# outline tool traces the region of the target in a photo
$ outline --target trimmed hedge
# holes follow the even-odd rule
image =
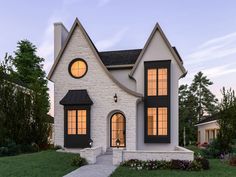
[[[71,165],[73,166],[80,167],[88,164],[86,160],[86,159],[81,157],[79,153],[77,156],[72,159]]]
[[[203,158],[196,158],[196,159],[192,161],[182,160],[161,161],[156,160],[140,161],[142,160],[133,159],[126,161],[121,164],[121,166],[130,167],[131,169],[140,170],[144,169],[147,170],[167,169],[183,170],[190,171],[194,171],[207,170],[210,168],[208,159]]]

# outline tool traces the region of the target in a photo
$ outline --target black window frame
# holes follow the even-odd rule
[[[171,114],[171,109],[170,100],[171,96],[170,92],[171,88],[171,60],[159,60],[157,61],[148,61],[144,62],[144,143],[170,143],[171,141],[171,124],[170,120]],[[167,135],[158,135],[158,108],[160,107],[166,107],[167,109]],[[156,87],[157,91],[156,92],[157,94],[154,96],[148,96],[147,93],[148,85],[147,81],[148,74],[147,76],[148,70],[149,69],[157,69],[157,78]],[[150,108],[155,108],[157,109],[156,113],[157,119],[157,135],[148,135],[148,120],[147,109]],[[163,69],[166,68],[167,70],[167,95],[158,95],[158,73],[158,69]]]
[[[68,67],[68,71],[71,77],[76,78],[74,79],[79,79],[83,77],[87,74],[88,69],[88,65],[86,61],[84,59],[80,58],[75,58],[77,59],[74,59],[70,62]],[[78,61],[81,61],[85,63],[86,67],[86,70],[84,74],[78,77],[74,76],[71,71],[71,68],[74,63]]]
[[[64,106],[64,146],[70,148],[84,148],[89,147],[89,141],[91,137],[90,128],[90,114],[91,106],[89,105],[79,105],[73,106],[69,105],[71,106]],[[86,110],[86,134],[78,134],[78,110]],[[68,134],[68,111],[71,110],[76,110],[76,134]]]

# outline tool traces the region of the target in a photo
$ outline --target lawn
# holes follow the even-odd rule
[[[0,157],[0,177],[60,177],[77,168],[71,166],[71,161],[75,154],[57,152],[52,150],[48,150],[50,151],[43,151],[36,153],[19,155],[17,156],[4,157]]]
[[[211,159],[210,162],[210,170],[201,171],[191,172],[187,171],[171,170],[155,170],[151,171],[143,170],[139,171],[130,169],[127,167],[118,167],[115,172],[110,176],[113,177],[160,177],[235,177],[236,175],[236,167],[229,166],[228,164],[223,163],[218,159]]]

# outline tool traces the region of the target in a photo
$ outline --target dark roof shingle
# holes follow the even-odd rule
[[[93,103],[87,92],[87,90],[69,90],[65,96],[64,96],[60,102],[60,104],[65,105],[92,105]]]
[[[218,115],[215,115],[211,116],[205,116],[202,120],[197,123],[198,124],[200,124],[212,121],[217,120],[218,120]]]
[[[100,57],[102,61],[105,66],[114,65],[122,65],[135,64],[136,61],[140,53],[141,53],[142,49],[135,49],[131,50],[125,50],[113,51],[99,52]]]

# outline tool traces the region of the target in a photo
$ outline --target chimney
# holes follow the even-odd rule
[[[66,39],[68,35],[68,31],[63,24],[64,23],[58,22],[56,23],[54,23],[54,59],[56,59],[56,58],[59,53],[59,52],[64,44]]]

